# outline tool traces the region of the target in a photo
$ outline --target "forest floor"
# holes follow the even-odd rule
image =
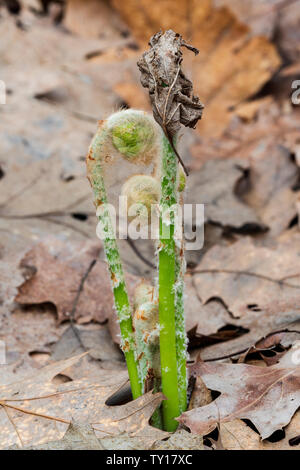
[[[47,2],[48,10],[43,12],[39,0],[0,1],[0,34],[1,80],[6,84],[6,104],[0,104],[0,358],[0,448],[125,449],[300,449],[300,281],[300,107],[291,85],[300,75],[300,4],[294,1],[202,1],[192,9],[189,1],[178,1],[176,13],[165,0],[150,8],[150,2],[82,0]],[[186,52],[184,62],[205,107],[203,117],[196,130],[185,130],[179,141],[179,151],[190,171],[185,202],[205,204],[204,248],[187,252],[186,297],[186,327],[189,339],[189,360],[192,376],[190,405],[182,426],[172,436],[149,425],[149,419],[163,397],[150,392],[134,401],[119,398],[118,406],[107,406],[106,401],[115,391],[126,390],[127,372],[119,344],[119,326],[114,315],[110,287],[101,241],[96,236],[96,221],[84,158],[99,119],[106,118],[111,112],[124,107],[151,110],[146,91],[141,87],[136,63],[147,46],[150,36],[161,28],[172,28],[201,50],[199,56]],[[144,240],[119,240],[130,292],[141,279],[154,277],[152,244]],[[121,168],[111,185],[114,197],[122,184]]]

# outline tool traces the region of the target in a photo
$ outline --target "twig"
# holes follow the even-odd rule
[[[254,345],[239,351],[230,354],[215,358],[211,358],[203,360],[203,362],[212,362],[221,360],[233,357],[244,353],[253,349],[256,351],[263,351],[267,349],[265,348],[258,348]],[[272,332],[268,334],[263,338],[257,341],[258,342],[271,336],[276,334],[285,333],[293,333],[300,334],[300,330],[296,330],[282,329],[284,330],[279,330]]]
[[[89,239],[90,237],[87,233],[75,226],[73,226],[73,225],[61,220],[56,220],[49,217],[44,217],[40,220],[43,220],[52,223],[52,224],[62,226],[70,229]]]
[[[24,443],[23,442],[20,434],[15,423],[11,417],[8,411],[7,405],[3,403],[2,405],[4,410],[6,414],[8,419],[13,427],[17,435],[22,447],[24,447]]]
[[[264,275],[259,274],[246,271],[231,270],[221,269],[209,269],[195,270],[191,269],[193,270],[187,271],[191,274],[201,274],[206,273],[219,274],[226,273],[224,274],[229,274],[244,275],[259,278],[276,284],[285,286],[293,288],[300,289],[300,286],[293,285],[283,281],[284,280],[278,279],[274,279]]]
[[[23,413],[51,420],[56,421],[67,424],[70,424],[70,421],[65,420],[61,418],[58,418],[47,415],[42,414],[38,413],[28,410],[26,410],[22,408],[7,404],[6,402],[0,401],[0,405],[4,407],[6,406],[7,407]]]

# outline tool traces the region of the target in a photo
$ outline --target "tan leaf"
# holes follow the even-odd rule
[[[250,189],[243,197],[244,201],[256,211],[265,225],[269,227],[268,236],[276,237],[287,228],[296,215],[296,206],[297,194],[293,189],[298,181],[298,170],[297,166],[292,160],[290,155],[291,151],[287,148],[274,144],[272,150],[268,147],[262,146],[261,151],[258,149],[250,155],[249,162],[249,185]]]
[[[8,383],[15,380],[16,375],[20,376],[21,372],[30,368],[38,368],[42,360],[49,358],[51,351],[50,344],[56,343],[66,328],[66,325],[58,325],[53,311],[49,307],[45,308],[44,307],[29,308],[24,311],[20,308],[15,308],[12,314],[3,316],[0,332],[0,339],[6,344],[6,364],[1,364],[0,384]],[[70,354],[69,357],[75,354]]]
[[[285,367],[279,364],[268,368],[241,364],[217,364],[197,363],[191,367],[191,374],[200,375],[206,386],[212,390],[220,391],[221,395],[213,402],[206,406],[189,411],[180,416],[179,421],[188,426],[194,432],[202,435],[208,433],[219,423],[232,421],[236,418],[248,419],[255,425],[263,439],[269,436],[275,431],[287,425],[300,404],[300,367],[296,365]]]
[[[290,101],[286,99],[287,95],[290,91],[290,81],[287,89],[283,90],[285,111],[277,100],[272,96],[255,102],[255,108],[259,103],[255,119],[245,122],[240,119],[234,119],[226,132],[221,139],[216,139],[203,136],[200,142],[192,146],[191,151],[194,158],[191,162],[193,169],[199,169],[205,161],[209,160],[234,158],[248,160],[248,159],[259,160],[265,157],[269,158],[273,153],[278,155],[278,148],[282,153],[287,150],[295,154],[297,160],[297,140],[299,136],[299,113],[290,106]],[[239,104],[235,111],[239,116],[239,110],[245,108],[251,108],[253,101]]]
[[[48,442],[44,444],[31,446],[27,447],[21,450],[103,450],[101,444],[95,435],[94,431],[90,425],[80,425],[74,422],[71,422],[66,432],[61,440]],[[13,446],[14,450],[16,450],[16,446]]]
[[[15,444],[29,446],[40,444],[62,438],[73,418],[79,424],[87,424],[91,423],[97,437],[106,437],[117,436],[125,431],[132,436],[137,435],[149,445],[155,441],[166,437],[166,433],[149,426],[149,420],[156,407],[161,403],[163,395],[149,393],[136,400],[120,406],[105,406],[106,399],[127,380],[127,372],[115,371],[101,371],[101,380],[93,381],[82,379],[58,385],[53,384],[52,378],[80,360],[81,355],[46,366],[25,379],[0,387],[0,438],[2,449]]]
[[[299,436],[300,418],[300,414],[298,411],[293,417],[288,425],[284,429],[284,437],[276,442],[271,442],[267,440],[262,441],[259,434],[257,433],[241,420],[236,420],[229,422],[224,422],[220,424],[220,430],[219,428],[222,444],[226,450],[299,450],[299,444],[293,444],[293,441]]]
[[[272,332],[288,328],[299,330],[300,311],[299,298],[299,278],[300,268],[297,264],[299,258],[298,253],[299,234],[295,233],[271,247],[257,245],[249,238],[244,238],[228,246],[215,246],[206,253],[198,266],[194,271],[192,281],[198,295],[193,302],[195,309],[190,306],[187,310],[187,322],[189,329],[196,328],[196,336],[194,340],[206,348],[201,351],[201,358],[207,359],[244,351],[255,344],[258,340]],[[213,339],[216,333],[226,332],[226,326],[233,335],[228,341],[207,346],[207,342],[201,340],[201,335],[209,335]],[[234,326],[237,330],[232,332]]]
[[[235,189],[239,182],[243,177],[243,171],[247,171],[249,167],[246,161],[235,159],[227,159],[218,161],[209,161],[204,164],[201,169],[192,173],[188,179],[188,193],[186,199],[187,203],[197,204],[201,203],[205,205],[205,212],[204,210],[205,221],[220,225],[227,228],[243,229],[250,225],[253,230],[263,231],[264,227],[254,210],[243,202],[236,194]]]
[[[168,440],[158,441],[153,445],[153,449],[158,450],[204,450],[202,437],[200,437],[197,435],[189,433],[186,430],[180,429],[173,434]]]
[[[296,233],[285,241],[279,242],[273,247],[261,246],[255,244],[249,237],[240,240],[227,247],[216,246],[209,250],[195,271],[195,286],[200,297],[204,303],[210,299],[216,297],[222,299],[234,318],[247,317],[251,312],[255,317],[255,312],[262,312],[264,308],[272,303],[295,302],[295,312],[297,308],[299,295],[300,260],[298,247],[300,239],[300,235]]]
[[[264,35],[271,39],[276,32],[276,38],[275,40],[283,54],[290,62],[300,58],[298,46],[299,42],[299,7],[297,0],[289,0],[285,1],[279,0],[262,0],[258,2],[255,0],[215,0],[216,6],[229,6],[238,17],[241,20],[250,26],[254,34]]]

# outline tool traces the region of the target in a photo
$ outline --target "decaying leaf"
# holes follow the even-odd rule
[[[297,194],[293,189],[297,184],[299,176],[299,172],[297,166],[291,157],[291,151],[287,148],[273,143],[272,147],[262,145],[249,155],[249,185],[250,189],[244,196],[244,201],[256,211],[265,225],[269,228],[268,236],[278,236],[286,229],[296,216],[297,210],[296,206]]]
[[[181,68],[182,58],[181,48],[184,47],[191,50],[197,55],[199,51],[197,49],[187,44],[180,35],[171,30],[167,30],[164,34],[161,31],[150,38],[150,50],[144,53],[142,57],[138,62],[138,66],[141,72],[141,82],[144,87],[149,89],[149,91],[154,117],[171,140],[178,132],[181,124],[187,127],[195,128],[199,119],[201,119],[203,106],[198,97],[193,95],[193,84],[184,74]]]
[[[246,161],[238,159],[228,159],[217,161],[209,161],[204,164],[200,170],[192,172],[188,179],[187,188],[187,195],[186,199],[188,203],[197,204],[204,204],[205,208],[204,213],[205,221],[217,224],[225,228],[243,231],[251,230],[252,231],[262,232],[267,229],[257,216],[254,210],[243,202],[236,194],[236,187],[249,167]]]
[[[244,121],[243,117],[233,119],[226,133],[219,139],[202,136],[201,141],[192,147],[191,150],[193,157],[191,164],[193,169],[199,169],[205,161],[209,160],[235,158],[244,160],[252,163],[255,172],[256,163],[264,159],[268,160],[274,153],[276,160],[281,152],[284,159],[284,154],[288,151],[292,154],[297,155],[297,140],[299,136],[299,114],[296,107],[292,108],[286,98],[284,104],[285,108],[283,113],[282,105],[272,96],[267,96],[266,98],[259,100],[259,106],[255,113],[254,118],[250,121]],[[245,105],[241,104],[235,109],[238,117],[241,111]],[[253,101],[247,102],[246,112],[249,113],[249,107],[253,106]],[[271,173],[273,173],[273,167]]]
[[[223,446],[226,450],[299,450],[300,443],[297,444],[297,437],[299,434],[300,418],[300,414],[298,411],[293,417],[288,425],[284,430],[284,437],[276,442],[271,442],[267,440],[262,441],[259,434],[250,428],[246,423],[241,420],[236,420],[229,422],[221,422],[219,430],[221,439]]]
[[[106,325],[90,324],[84,325],[72,325],[67,328],[55,345],[52,346],[52,360],[61,360],[75,355],[88,350],[89,357],[101,362],[101,367],[108,369],[113,367],[115,369],[125,369],[124,356],[121,350],[113,342]],[[84,373],[85,377],[90,376],[94,373],[93,368],[90,372],[91,365],[95,362],[90,360],[91,364],[85,368]],[[79,373],[83,373],[83,371],[79,371]],[[79,378],[78,374],[75,378]]]
[[[25,311],[20,308],[14,308],[14,312],[9,315],[3,316],[3,321],[0,332],[0,339],[6,344],[6,364],[1,364],[1,369],[0,384],[4,384],[3,380],[7,381],[10,376],[8,369],[14,364],[15,371],[13,377],[20,376],[21,371],[30,368],[39,366],[39,362],[36,362],[37,357],[42,355],[46,358],[50,356],[51,350],[50,345],[58,341],[66,328],[66,325],[58,325],[55,317],[54,310],[45,305],[41,307],[27,308]],[[75,354],[70,354],[69,357]]]
[[[299,433],[299,425],[300,413],[296,412],[291,421],[284,429],[284,435],[277,442],[273,442],[266,440],[262,441],[260,435],[244,422],[240,419],[235,419],[232,421],[218,423],[218,428],[219,434],[217,446],[227,450],[295,450],[299,449],[300,441],[297,445],[297,437]],[[210,392],[205,385],[201,377],[197,375],[191,398],[189,405],[189,410],[195,409],[210,404],[213,400]],[[266,338],[265,345],[270,344]],[[215,446],[213,442],[211,443]]]
[[[262,351],[262,355],[265,348],[265,338],[270,336],[269,348],[277,345],[277,336],[271,333],[278,331],[284,332],[280,344],[287,348],[297,337],[300,332],[299,313],[299,307],[295,306],[295,299],[288,303],[272,303],[264,307],[263,312],[257,311],[247,312],[246,316],[239,319],[233,319],[227,311],[227,317],[221,309],[213,309],[212,312],[216,312],[217,318],[212,321],[208,315],[209,311],[204,310],[199,314],[198,326],[197,330],[201,333],[195,333],[195,330],[190,331],[192,344],[201,349],[201,359],[206,360],[229,356],[242,358],[241,354],[247,354],[257,349]],[[201,327],[201,316],[206,324],[206,328],[211,327],[209,336],[202,335],[200,330],[204,331],[204,326]],[[277,355],[274,357],[265,359],[268,364],[276,363],[278,359]],[[219,321],[219,327],[216,334],[212,330],[213,325],[217,325]],[[289,329],[297,333],[288,333]]]
[[[22,448],[22,450],[104,450],[100,442],[97,438],[92,427],[88,424],[84,425],[82,424],[80,425],[74,422],[71,422],[66,432],[61,440],[59,440],[43,443],[45,444],[38,445]],[[12,448],[16,451],[16,445]]]
[[[153,446],[153,449],[158,450],[204,450],[202,437],[200,437],[197,435],[189,433],[181,428],[171,436],[168,440],[156,442]]]
[[[297,60],[299,57],[299,49],[297,45],[299,42],[299,7],[297,0],[289,0],[285,1],[279,0],[261,0],[258,2],[254,0],[215,0],[216,6],[229,6],[238,18],[247,24],[251,27],[252,34],[257,34],[266,36],[271,39],[275,35],[274,41],[278,46],[286,58],[290,60]]]
[[[50,302],[56,305],[59,321],[69,319],[80,283],[82,277],[86,271],[92,259],[97,259],[101,250],[101,245],[100,241],[71,243],[66,244],[52,237],[43,243],[36,245],[26,254],[21,263],[22,268],[32,268],[28,279],[20,286],[16,301],[22,304],[34,304]],[[78,302],[75,318],[83,317],[96,320],[101,323],[110,317],[113,307],[113,300],[107,268],[104,262],[98,261],[86,281]],[[139,279],[128,274],[129,289],[131,293]],[[102,288],[99,289],[99,282]]]
[[[197,363],[191,367],[191,373],[196,376],[200,375],[208,388],[221,392],[220,396],[214,401],[208,405],[182,414],[179,421],[189,427],[191,431],[202,435],[208,433],[219,423],[232,421],[237,418],[248,419],[255,425],[263,439],[268,437],[274,432],[288,424],[300,404],[300,365],[290,364],[288,368],[279,364],[268,368],[241,364],[217,364]]]
[[[125,431],[132,436],[136,435],[150,447],[154,441],[167,437],[166,433],[155,428],[150,427],[148,422],[153,412],[163,399],[163,394],[153,395],[151,392],[127,404],[119,406],[105,406],[106,399],[127,380],[127,372],[115,371],[101,371],[101,380],[92,381],[83,378],[75,381],[70,381],[56,386],[51,379],[81,359],[82,355],[51,364],[43,368],[26,378],[0,387],[0,439],[2,448],[6,448],[12,445],[30,446],[52,441],[63,437],[72,419],[79,424],[91,424],[97,437],[107,437],[116,436]]]
[[[270,247],[257,245],[248,237],[240,240],[227,247],[216,246],[207,252],[198,266],[195,270],[195,285],[200,298],[205,303],[214,298],[219,298],[227,307],[233,318],[240,318],[245,317],[251,312],[262,312],[264,307],[272,303],[295,302],[295,313],[299,308],[299,292],[300,254],[298,249],[300,238],[299,233],[295,233],[288,238]]]
[[[201,353],[202,359],[208,359],[234,353],[248,348],[255,344],[258,340],[272,332],[288,328],[290,324],[297,322],[300,318],[299,291],[299,255],[298,250],[299,234],[295,232],[273,246],[269,247],[256,245],[250,238],[244,238],[228,246],[215,246],[206,253],[198,266],[194,271],[192,282],[198,294],[197,309],[187,308],[187,323],[190,330],[196,327],[195,335],[209,335],[213,337],[215,333],[228,329],[233,335],[230,340],[222,343],[210,345],[202,341],[202,346],[206,347]]]

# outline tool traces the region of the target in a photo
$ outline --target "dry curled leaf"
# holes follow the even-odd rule
[[[197,363],[191,367],[191,373],[196,376],[200,375],[209,389],[221,392],[220,396],[213,402],[203,407],[192,410],[182,414],[179,421],[187,426],[195,433],[206,434],[212,430],[218,423],[229,422],[237,418],[248,419],[255,425],[263,439],[268,437],[274,432],[288,424],[300,404],[300,366],[290,364],[288,368],[280,364],[269,367],[262,367],[240,364]]]
[[[167,30],[164,34],[161,31],[152,36],[150,40],[150,50],[144,53],[142,57],[138,62],[138,66],[141,72],[141,82],[144,87],[148,88],[153,109],[153,113],[154,117],[171,139],[176,135],[180,128],[180,123],[185,126],[194,128],[201,117],[203,106],[198,97],[193,95],[193,84],[184,74],[181,68],[182,58],[181,48],[184,47],[191,50],[197,55],[199,51],[195,48],[187,44],[180,35],[171,30]]]

